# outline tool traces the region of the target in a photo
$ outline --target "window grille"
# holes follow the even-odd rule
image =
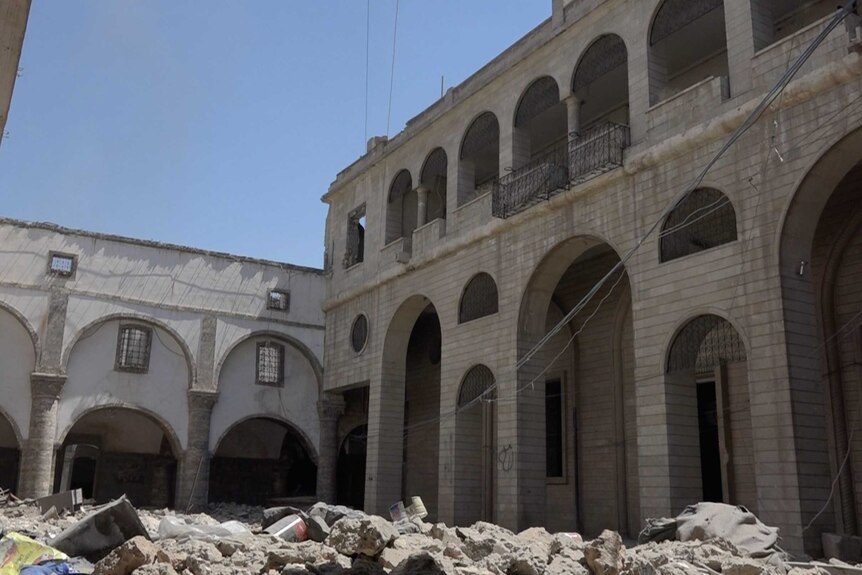
[[[556,82],[552,77],[545,76],[532,83],[524,94],[518,106],[515,121],[515,126],[520,127],[525,125],[538,115],[547,110],[560,103],[559,90]]]
[[[281,290],[271,290],[268,292],[267,303],[267,309],[281,311],[288,311],[289,309],[290,297],[289,292]]]
[[[469,159],[474,157],[489,147],[499,145],[499,125],[496,116],[490,112],[485,112],[475,119],[468,129],[463,141],[460,155],[461,159]]]
[[[736,216],[732,203],[722,192],[709,188],[699,188],[691,192],[666,219],[661,232],[661,261],[665,262],[737,240]]]
[[[70,277],[74,274],[76,266],[76,257],[77,256],[52,252],[49,256],[49,272],[55,276],[66,277]]]
[[[149,327],[137,325],[121,325],[119,330],[115,365],[117,371],[144,373],[148,371],[150,356],[152,336],[152,331]]]
[[[728,321],[715,315],[702,315],[692,320],[684,326],[673,342],[668,359],[667,372],[674,372],[684,370],[694,370],[698,373],[708,373],[721,364],[741,362],[747,360],[745,347],[738,333]]]
[[[487,400],[495,400],[497,396],[496,388],[494,387],[495,379],[490,369],[483,365],[477,365],[468,371],[461,385],[458,398],[458,408],[464,408],[480,397]]]
[[[351,331],[351,345],[354,352],[359,353],[363,351],[367,342],[368,336],[368,322],[367,318],[364,314],[360,314],[354,320]]]
[[[262,385],[282,385],[284,380],[284,346],[274,342],[258,342],[257,347],[256,378],[256,383]]]
[[[668,37],[695,21],[716,9],[723,8],[723,0],[666,0],[656,14],[650,34],[650,45],[653,45]]]
[[[573,81],[573,91],[577,92],[613,70],[627,64],[627,49],[621,38],[613,34],[607,34],[599,37],[586,51],[579,62]]]
[[[429,189],[429,194],[427,212],[427,221],[446,217],[447,174],[448,164],[447,156],[443,148],[436,148],[427,158],[421,172],[420,183]]]
[[[479,273],[471,279],[464,291],[460,304],[459,315],[459,324],[497,313],[498,309],[498,292],[496,284],[492,277],[486,273]]]

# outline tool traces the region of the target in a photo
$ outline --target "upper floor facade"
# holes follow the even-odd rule
[[[630,176],[684,153],[700,143],[730,132],[820,32],[835,12],[835,3],[821,0],[797,2],[772,0],[554,0],[551,17],[415,118],[394,139],[371,138],[366,154],[340,173],[322,199],[329,205],[326,232],[327,266],[332,273],[325,309],[456,250],[479,237],[492,236],[517,224],[520,215],[560,192],[574,195],[622,172]],[[858,16],[833,30],[796,76],[826,83],[831,68],[858,49],[861,33]]]

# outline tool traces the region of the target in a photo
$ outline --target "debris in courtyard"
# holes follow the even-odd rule
[[[206,513],[186,515],[169,510],[135,510],[125,497],[102,507],[58,514],[43,520],[38,506],[29,501],[0,507],[0,526],[8,530],[8,537],[24,538],[36,551],[25,555],[31,563],[43,559],[67,559],[52,543],[58,542],[70,557],[71,573],[105,575],[221,575],[248,573],[265,575],[324,574],[328,575],[371,574],[539,575],[848,575],[860,572],[856,567],[833,559],[830,563],[787,563],[777,547],[778,531],[764,525],[745,509],[719,504],[697,504],[674,519],[675,534],[628,548],[619,533],[608,530],[585,542],[578,533],[551,533],[537,526],[516,534],[496,524],[479,522],[467,528],[423,521],[418,515],[396,522],[344,507],[318,503],[305,510],[289,507],[264,509],[231,504],[211,505]],[[26,564],[18,561],[12,571],[0,571],[0,575],[15,574]],[[95,561],[94,565],[75,556],[84,554]],[[25,573],[53,573],[46,568]],[[665,535],[670,530],[662,521]]]

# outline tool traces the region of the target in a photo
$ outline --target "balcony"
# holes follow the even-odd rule
[[[611,123],[605,123],[587,130],[566,144],[555,148],[526,165],[502,177],[493,192],[492,212],[495,217],[508,218],[536,204],[547,200],[573,185],[589,180],[622,165],[623,151],[629,144],[629,127]]]

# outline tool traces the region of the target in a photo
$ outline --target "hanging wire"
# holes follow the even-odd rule
[[[396,0],[393,36],[392,55],[391,61],[390,84],[389,98],[387,116],[387,124],[386,135],[390,136],[390,126],[392,105],[394,86],[394,77],[396,57],[397,35],[399,10],[400,0]]]

